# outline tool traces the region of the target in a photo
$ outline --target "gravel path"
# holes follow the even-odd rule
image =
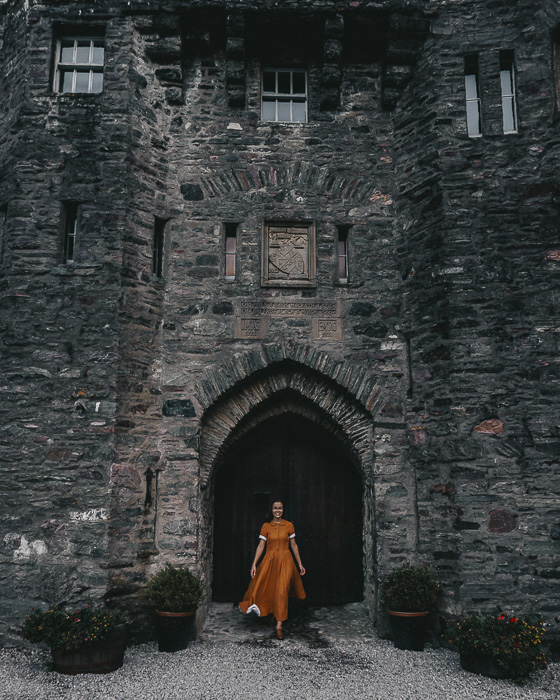
[[[514,700],[519,699],[560,700],[560,663],[530,678],[526,686],[521,687],[510,681],[496,681],[465,672],[460,667],[458,655],[448,650],[427,648],[423,653],[396,650],[391,641],[377,639],[363,603],[325,608],[292,607],[283,643],[275,640],[265,620],[241,614],[229,604],[212,603],[202,635],[184,651],[171,654],[159,653],[155,642],[127,648],[123,667],[112,674],[66,676],[48,670],[50,652],[39,650],[0,649],[0,700],[266,700],[271,697],[287,700],[434,700]]]
[[[248,700],[280,697],[286,700],[316,699],[330,700],[369,698],[383,700],[466,699],[537,699],[558,700],[560,696],[560,669],[557,663],[532,678],[522,688],[509,681],[495,681],[465,672],[460,667],[457,654],[449,651],[428,649],[422,653],[395,650],[392,643],[383,640],[342,642],[323,648],[315,648],[299,640],[286,638],[283,642],[194,642],[187,650],[171,654],[159,654],[155,644],[138,645],[127,650],[123,668],[108,675],[64,676],[47,670],[49,655],[46,651],[3,650],[0,654],[0,698],[22,700],[95,699],[126,700],[225,699]]]

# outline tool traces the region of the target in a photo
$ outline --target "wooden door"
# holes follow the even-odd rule
[[[215,481],[213,600],[237,602],[241,600],[249,582],[249,571],[258,541],[258,536],[271,498],[281,498],[285,507],[285,518],[293,522],[302,560],[307,572],[303,580],[309,602],[313,604],[338,604],[363,600],[362,485],[357,468],[335,438],[309,421],[293,415],[270,420],[252,431],[238,442],[217,472]]]

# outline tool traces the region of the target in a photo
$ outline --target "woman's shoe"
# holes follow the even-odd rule
[[[282,629],[280,628],[276,628],[276,638],[279,640],[283,640],[284,638],[284,634]]]

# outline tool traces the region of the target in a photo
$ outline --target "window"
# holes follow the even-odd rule
[[[233,223],[225,223],[225,280],[234,280],[236,276],[236,259],[237,237],[237,224]]]
[[[556,89],[556,96],[559,109],[560,107],[560,27],[553,33],[553,51],[554,69]]]
[[[103,38],[77,38],[65,37],[58,40],[56,51],[56,66],[54,86],[54,91],[60,93],[101,93],[103,86],[104,44]]]
[[[478,57],[477,54],[465,57],[465,66],[464,70],[465,76],[466,107],[467,117],[467,132],[470,137],[474,137],[481,136],[481,108],[479,84]]]
[[[262,120],[273,122],[292,122],[301,123],[307,121],[307,76],[305,70],[269,69],[265,69],[262,73]]]
[[[7,214],[7,205],[3,205],[5,206],[0,206],[0,263],[3,263],[4,250],[6,230]]]
[[[348,225],[342,225],[338,227],[337,255],[338,261],[338,281],[345,284],[348,280],[348,235],[350,228]]]
[[[514,62],[514,56],[513,51],[500,51],[500,74],[502,101],[503,127],[504,134],[513,133],[517,133],[517,117],[515,99],[515,85]]]
[[[63,241],[62,260],[64,264],[74,262],[76,251],[76,244],[78,232],[78,213],[79,207],[78,203],[72,202],[66,202],[64,205],[64,230]]]
[[[159,279],[163,278],[164,239],[166,220],[161,218],[155,217],[154,226],[153,246],[152,263],[152,273],[155,278]]]

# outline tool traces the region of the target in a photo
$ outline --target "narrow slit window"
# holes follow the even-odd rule
[[[517,113],[515,101],[515,85],[514,56],[513,51],[500,51],[500,76],[502,100],[503,128],[504,134],[517,133]]]
[[[155,216],[154,225],[153,247],[152,266],[152,274],[157,279],[163,279],[163,273],[164,248],[166,220]]]
[[[62,259],[64,264],[75,262],[78,233],[78,221],[79,205],[75,202],[66,202],[64,205],[64,227],[63,242]]]
[[[558,106],[560,109],[560,26],[555,32],[553,36],[553,50],[554,68],[554,72],[556,91],[556,97]]]
[[[237,242],[237,224],[233,223],[225,223],[225,280],[234,280],[236,276],[236,264]]]
[[[5,242],[7,223],[7,206],[0,206],[0,263],[3,263]]]
[[[478,55],[465,56],[465,86],[466,98],[467,132],[470,137],[474,137],[481,136],[481,106],[479,82]]]
[[[348,236],[350,228],[349,226],[342,225],[338,227],[337,253],[338,267],[338,281],[344,283],[348,282]]]

